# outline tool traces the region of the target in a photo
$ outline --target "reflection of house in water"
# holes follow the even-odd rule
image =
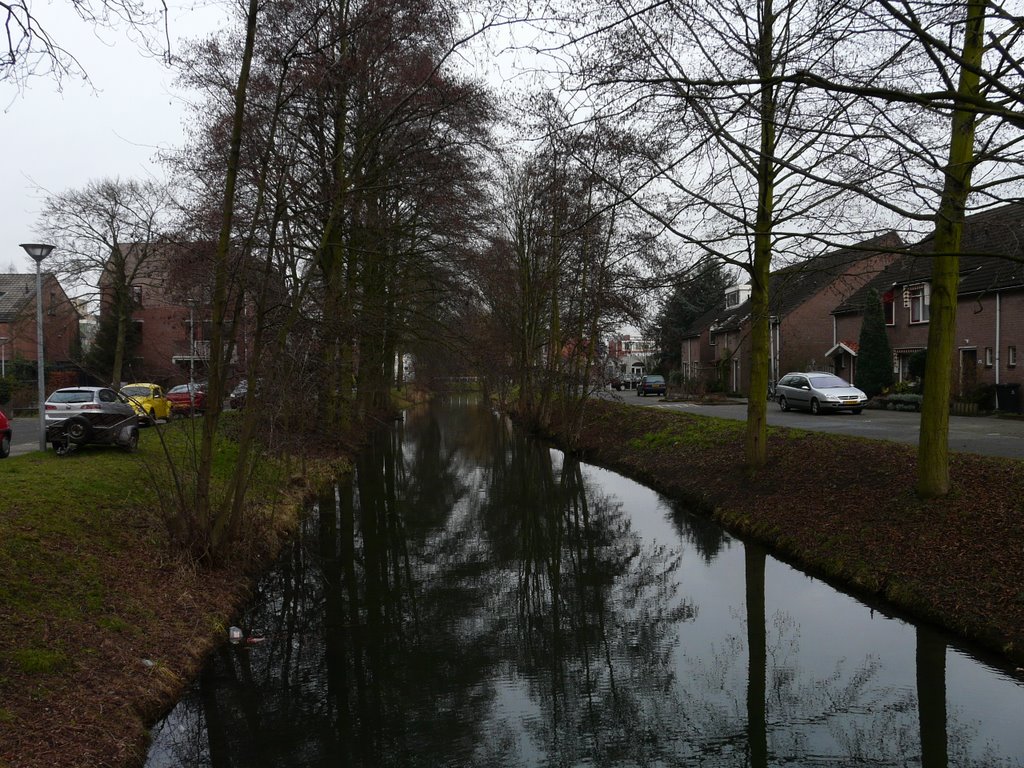
[[[628,334],[613,334],[609,337],[608,346],[607,368],[609,376],[637,379],[643,375],[649,369],[649,360],[655,352],[655,345],[652,341]]]

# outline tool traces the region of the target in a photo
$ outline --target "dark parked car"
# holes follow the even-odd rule
[[[134,408],[126,397],[108,387],[75,387],[55,390],[45,401],[46,441],[52,444],[57,455],[65,455],[75,449],[87,444],[117,445],[133,452],[137,448],[139,436],[139,418]]]
[[[195,383],[178,385],[167,391],[166,396],[171,406],[171,415],[176,416],[182,416],[204,411],[206,403],[206,383]]]
[[[232,409],[240,409],[244,407],[247,394],[247,380],[243,379],[236,384],[229,396],[229,404]]]
[[[12,438],[12,431],[8,419],[4,413],[0,410],[0,458],[4,458],[9,457]]]
[[[795,408],[804,409],[816,414],[825,411],[849,410],[855,414],[859,414],[868,400],[866,394],[843,379],[833,374],[825,372],[793,372],[785,375],[776,383],[775,398],[783,412]]]
[[[625,389],[631,389],[635,387],[641,378],[639,375],[631,374],[614,374],[609,381],[610,386],[614,389],[618,391]]]
[[[645,396],[648,394],[656,394],[664,395],[666,391],[666,383],[664,377],[660,375],[644,375],[637,384],[636,391],[638,396]]]

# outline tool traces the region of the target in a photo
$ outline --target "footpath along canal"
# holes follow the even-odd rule
[[[452,399],[414,410],[359,455],[355,474],[322,491],[295,542],[263,582],[239,625],[242,638],[217,652],[179,705],[155,728],[147,768],[294,766],[450,766],[454,767],[870,765],[874,766],[1024,766],[1024,679],[927,626],[916,626],[848,596],[726,533],[711,521],[618,474],[573,460],[541,441],[529,440],[478,401]]]

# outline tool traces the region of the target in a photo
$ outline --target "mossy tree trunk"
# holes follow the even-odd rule
[[[754,251],[749,271],[751,282],[751,344],[749,390],[745,441],[745,456],[748,469],[753,472],[763,467],[767,460],[767,401],[763,393],[767,392],[770,359],[769,338],[769,285],[772,256],[772,235],[773,231],[776,134],[776,86],[770,82],[775,70],[773,25],[775,21],[772,0],[764,0],[757,56],[757,72],[762,83],[759,102],[760,140],[756,179],[758,199],[753,231]]]
[[[963,223],[974,163],[974,142],[976,113],[966,105],[979,94],[979,73],[984,47],[984,26],[985,0],[968,0],[958,95],[961,99],[952,117],[950,145],[943,192],[936,218],[931,287],[931,298],[925,379],[928,383],[922,403],[918,457],[917,492],[923,499],[945,496],[950,488],[948,445],[949,403],[955,342],[959,260]]]

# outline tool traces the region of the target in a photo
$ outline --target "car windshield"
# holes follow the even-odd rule
[[[94,392],[86,390],[66,390],[62,391],[57,391],[51,394],[49,401],[53,403],[79,403],[92,402],[94,397]]]
[[[840,377],[828,375],[830,376],[818,376],[811,379],[812,385],[818,389],[841,388],[849,388],[851,385]]]
[[[174,387],[168,391],[168,394],[187,394],[189,391],[189,385],[183,384]]]
[[[150,395],[150,391],[148,387],[135,386],[133,387],[122,387],[121,393],[129,397],[147,397]]]

